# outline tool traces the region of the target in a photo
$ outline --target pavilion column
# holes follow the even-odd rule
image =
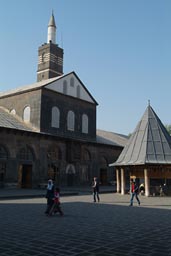
[[[125,193],[125,179],[124,170],[125,169],[121,168],[121,194],[124,195]]]
[[[119,169],[116,169],[116,177],[117,187],[116,190],[118,194],[120,191],[120,182]]]
[[[145,188],[145,196],[150,196],[150,190],[149,181],[148,170],[146,169],[144,169],[144,174]]]

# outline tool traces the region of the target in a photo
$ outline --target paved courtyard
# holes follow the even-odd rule
[[[109,194],[101,194],[101,203],[92,203],[92,195],[85,195],[61,197],[62,206],[65,216],[62,217],[58,215],[50,217],[45,216],[44,212],[46,205],[46,200],[42,198],[10,200],[0,200],[0,256],[27,256],[31,255],[40,256],[63,256],[67,255],[72,256],[121,256],[128,255],[141,256],[145,255],[156,256],[167,256],[171,255],[171,197],[150,197],[148,198],[141,196],[141,206],[138,206],[136,201],[134,207],[129,207],[129,195],[122,196],[113,193]]]

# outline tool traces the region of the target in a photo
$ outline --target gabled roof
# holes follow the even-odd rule
[[[109,165],[112,166],[127,166],[134,165],[157,164],[171,164],[171,137],[162,123],[150,105],[149,105],[146,110],[142,118],[137,125],[137,126],[130,138],[128,142],[125,146],[118,159],[115,163]]]
[[[98,143],[110,145],[115,146],[119,146],[123,148],[127,142],[128,140],[128,136],[112,132],[101,130],[97,129],[96,132],[96,139]]]
[[[0,127],[7,128],[15,129],[25,131],[33,132],[33,131],[35,132],[36,130],[28,124],[28,125],[21,120],[15,115],[10,114],[5,108],[1,107],[0,108]]]
[[[63,89],[62,82],[72,77],[74,77],[77,82],[77,85],[80,85],[81,91],[82,93],[80,97],[81,100],[84,100],[92,103],[98,105],[98,104],[82,82],[79,78],[74,71],[67,74],[45,80],[28,85],[24,86],[14,89],[10,90],[6,92],[1,92],[0,94],[0,98],[3,98],[11,96],[16,94],[20,94],[35,90],[42,89],[40,88],[45,88],[61,93],[63,93]],[[77,97],[72,92],[71,94],[67,94],[67,96]],[[72,90],[70,89],[70,92],[74,91]]]

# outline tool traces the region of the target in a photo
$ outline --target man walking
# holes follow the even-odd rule
[[[138,187],[136,183],[134,182],[136,181],[131,181],[131,193],[130,206],[133,206],[133,202],[134,198],[135,197],[139,205],[140,205],[140,201],[138,197]]]
[[[94,202],[96,202],[96,197],[99,203],[100,200],[99,193],[99,183],[96,177],[94,177],[93,186],[92,185],[93,189],[93,194]]]

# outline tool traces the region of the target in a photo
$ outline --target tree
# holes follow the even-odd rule
[[[169,134],[171,135],[171,124],[169,125],[170,124],[166,124],[165,127]]]

